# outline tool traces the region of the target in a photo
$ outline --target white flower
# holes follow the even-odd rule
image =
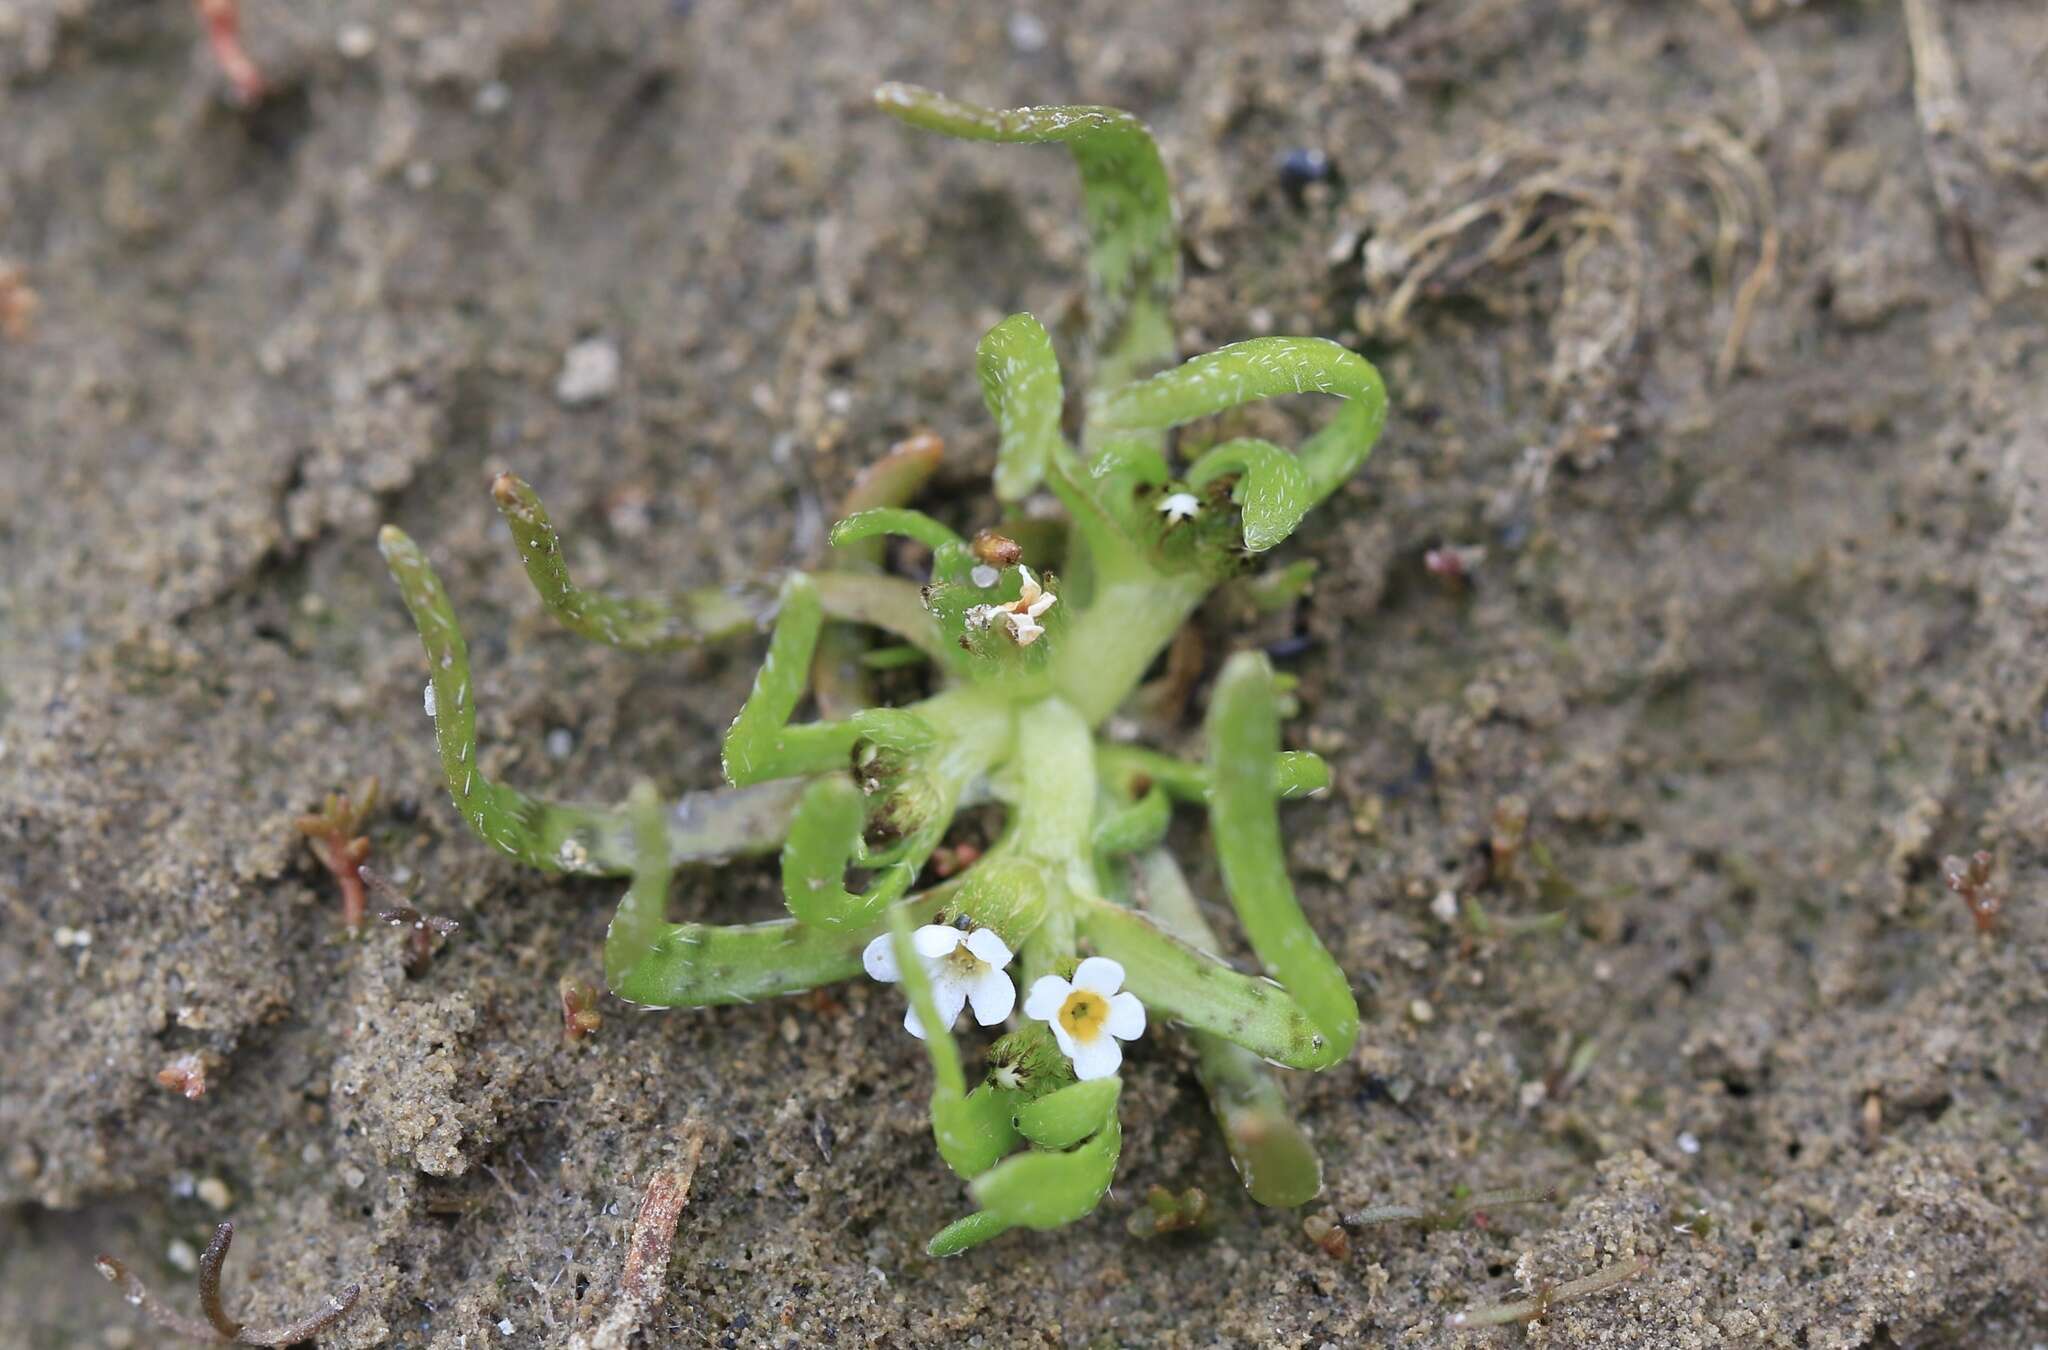
[[[1019,599],[1005,604],[974,606],[967,613],[968,622],[977,627],[986,627],[999,620],[1006,622],[1012,639],[1020,646],[1029,646],[1043,634],[1045,628],[1037,621],[1058,601],[1056,596],[1044,590],[1026,567],[1020,567],[1021,586]]]
[[[1160,502],[1158,510],[1166,516],[1169,524],[1175,524],[1192,519],[1200,513],[1201,507],[1199,500],[1193,493],[1180,492],[1169,495]]]
[[[964,1006],[971,1003],[977,1024],[990,1027],[1006,1020],[1016,1004],[1016,987],[1003,969],[1012,959],[1012,952],[992,929],[981,928],[965,931],[946,925],[923,925],[912,934],[913,946],[925,966],[937,1011],[944,1027],[950,1031]],[[862,956],[869,977],[888,984],[902,981],[891,934],[884,933],[869,943]],[[905,1011],[904,1026],[912,1035],[924,1040],[926,1033],[914,1005]]]
[[[1043,976],[1034,983],[1023,1006],[1027,1017],[1048,1022],[1061,1051],[1072,1061],[1077,1079],[1090,1080],[1116,1075],[1122,1062],[1121,1040],[1134,1040],[1144,1033],[1146,1022],[1145,1008],[1135,994],[1119,991],[1125,973],[1119,962],[1103,957],[1089,957],[1079,963],[1071,983],[1056,976]]]

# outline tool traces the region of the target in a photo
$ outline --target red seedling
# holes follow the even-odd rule
[[[361,928],[368,909],[362,867],[370,852],[370,840],[359,832],[376,805],[379,784],[374,777],[366,777],[357,784],[352,794],[328,794],[321,812],[298,817],[295,825],[322,866],[334,876],[342,892],[344,921],[350,929]]]
[[[1967,860],[1956,857],[1945,858],[1943,862],[1944,881],[1948,888],[1964,900],[1980,933],[1993,932],[2005,898],[1992,884],[1993,856],[1980,850]]]
[[[265,81],[241,42],[239,0],[195,0],[196,8],[205,27],[209,45],[216,62],[234,90],[236,101],[245,106],[252,105],[261,99],[266,91]]]

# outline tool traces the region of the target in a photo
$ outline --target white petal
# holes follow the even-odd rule
[[[1035,642],[1044,632],[1044,628],[1027,614],[1011,614],[1008,619],[1012,639],[1020,646],[1028,646]]]
[[[1047,975],[1036,980],[1029,991],[1024,1006],[1025,1016],[1053,1024],[1056,1034],[1065,1037],[1055,1018],[1072,988],[1067,981],[1057,976]]]
[[[1020,565],[1020,599],[1028,603],[1036,598],[1041,591],[1041,585],[1034,576],[1028,566]]]
[[[1115,1076],[1121,1066],[1122,1052],[1119,1042],[1112,1036],[1102,1035],[1087,1043],[1077,1043],[1069,1053],[1077,1079],[1085,1081]]]
[[[1057,602],[1057,596],[1051,593],[1043,593],[1025,609],[1026,614],[1033,619],[1039,618]]]
[[[1073,982],[1074,987],[1091,991],[1107,998],[1117,993],[1124,979],[1123,967],[1112,959],[1098,956],[1088,958],[1080,962],[1076,969]]]
[[[983,1026],[995,1026],[1008,1018],[1016,1004],[1016,989],[1009,976],[998,969],[988,969],[968,984],[966,992],[972,1004],[976,1022]]]
[[[1116,994],[1110,1001],[1105,1027],[1110,1036],[1122,1040],[1134,1040],[1141,1037],[1146,1027],[1146,1013],[1143,1005],[1136,995],[1126,991]]]
[[[933,988],[933,999],[943,1026],[950,1031],[955,1025],[967,1001],[968,991],[962,984],[950,981],[943,984],[935,984]]]
[[[951,954],[965,939],[965,935],[955,928],[945,925],[932,924],[919,927],[913,934],[913,945],[918,954],[928,959],[940,958]]]
[[[863,965],[868,975],[877,981],[889,983],[897,983],[902,979],[893,948],[893,934],[885,932],[870,942],[863,951]]]
[[[970,953],[996,970],[1006,967],[1013,958],[1012,952],[994,930],[986,928],[978,928],[967,935],[965,945]]]
[[[1062,1025],[1056,1020],[1049,1023],[1060,1052],[1072,1060],[1079,1048],[1078,1044]]]
[[[907,1006],[903,1022],[904,1028],[912,1035],[921,1041],[927,1038],[915,1005]]]

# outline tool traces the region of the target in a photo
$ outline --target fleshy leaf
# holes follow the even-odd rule
[[[1322,1189],[1322,1164],[1305,1130],[1293,1119],[1274,1071],[1257,1055],[1214,1032],[1190,1028],[1187,1033],[1198,1055],[1196,1070],[1244,1188],[1258,1204],[1277,1207],[1299,1206],[1313,1199]],[[1213,949],[1218,942],[1171,854],[1156,848],[1136,860],[1133,872],[1134,897],[1160,924],[1188,942]]]
[[[1113,1077],[1077,1082],[1041,1097],[1017,1109],[1015,1124],[1018,1133],[1042,1148],[1067,1149],[1090,1137],[1107,1125],[1116,1106],[1120,1091],[1120,1078]]]
[[[578,636],[626,650],[647,651],[685,647],[753,632],[770,607],[768,594],[704,588],[667,598],[613,596],[580,588],[570,579],[558,535],[536,492],[521,478],[507,472],[494,479],[491,493],[509,527],[529,578],[549,613]]]
[[[786,580],[769,646],[748,698],[726,734],[722,756],[726,779],[737,787],[777,778],[809,775],[845,765],[860,732],[852,723],[822,723],[792,726],[788,723],[803,695],[823,615],[817,588],[809,578],[797,573]]]
[[[886,906],[902,896],[914,879],[915,868],[900,862],[877,873],[866,893],[851,895],[843,886],[844,869],[861,854],[865,812],[864,794],[845,775],[834,775],[812,780],[801,799],[781,855],[783,888],[788,909],[798,922],[842,932],[871,927]]]
[[[1210,798],[1211,825],[1226,886],[1253,948],[1274,978],[1289,990],[1326,1038],[1330,1063],[1349,1053],[1358,1033],[1358,1010],[1347,979],[1309,925],[1288,877],[1277,810],[1278,795],[1271,766],[1279,735],[1274,672],[1262,653],[1239,653],[1227,662],[1212,697],[1207,723],[1212,783]]]
[[[1289,394],[1324,393],[1344,399],[1344,405],[1332,421],[1302,445],[1296,456],[1310,486],[1303,512],[1330,494],[1365,461],[1383,429],[1387,401],[1383,382],[1371,363],[1335,342],[1307,337],[1268,337],[1228,345],[1140,382],[1101,390],[1090,398],[1089,435],[1161,430],[1263,399]]]
[[[1233,472],[1239,475],[1231,496],[1240,508],[1244,547],[1251,552],[1263,552],[1285,540],[1313,504],[1313,487],[1299,461],[1279,447],[1265,440],[1242,438],[1225,442],[1204,453],[1188,470],[1187,481],[1197,488]]]
[[[1047,106],[995,111],[906,84],[890,83],[876,89],[876,104],[910,125],[964,139],[1009,143],[1061,143],[1070,149],[1082,179],[1083,205],[1090,237],[1088,309],[1090,357],[1097,386],[1117,385],[1170,363],[1175,354],[1171,309],[1181,281],[1178,230],[1169,180],[1155,141],[1140,119],[1121,109],[1091,106]]]
[[[417,545],[396,527],[385,527],[378,543],[415,625],[428,659],[431,704],[443,777],[461,818],[479,837],[525,864],[549,871],[619,876],[634,870],[633,827],[623,810],[551,802],[489,779],[478,765],[477,713],[466,643],[443,584]],[[774,787],[737,793],[690,793],[677,805],[669,826],[671,861],[706,860],[767,851],[779,844],[795,801],[795,793]]]
[[[978,1205],[1009,1225],[1044,1231],[1071,1223],[1093,1211],[1112,1183],[1121,1144],[1121,1126],[1113,1113],[1091,1139],[1071,1151],[1031,1150],[1013,1155],[976,1179],[970,1188]]]
[[[997,498],[1012,503],[1029,495],[1043,479],[1051,463],[1068,455],[1060,424],[1063,402],[1061,375],[1048,335],[1033,315],[1022,313],[1011,316],[985,334],[977,348],[977,368],[986,404],[1001,432],[995,479]]]

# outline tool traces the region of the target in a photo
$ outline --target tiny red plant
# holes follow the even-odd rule
[[[1992,884],[1994,860],[1990,852],[1978,851],[1967,860],[1957,857],[1946,857],[1943,862],[1944,881],[1949,889],[1963,899],[1980,933],[1988,933],[1995,930],[2004,897]]]
[[[359,832],[376,805],[379,786],[374,776],[359,781],[352,794],[329,793],[320,812],[299,816],[294,825],[305,838],[314,856],[335,878],[342,892],[344,922],[352,929],[360,928],[366,916],[367,900],[362,866],[370,854],[370,840]]]

